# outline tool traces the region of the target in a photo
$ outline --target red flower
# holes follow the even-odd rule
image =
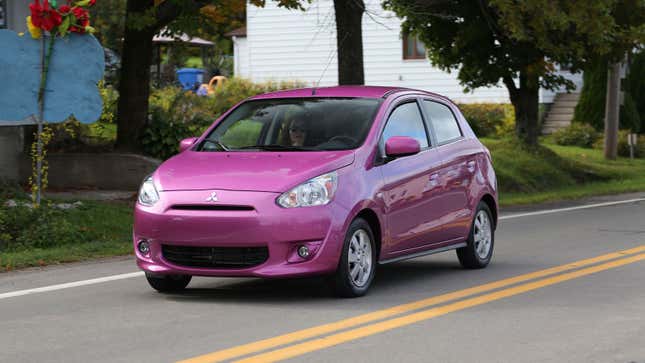
[[[64,16],[68,14],[71,11],[71,7],[68,5],[61,5],[58,10],[60,14]]]
[[[31,12],[31,17],[33,25],[49,32],[54,28],[60,25],[62,21],[61,15],[53,8],[49,6],[48,0],[44,0],[42,6],[39,1],[40,0],[36,0],[31,4],[29,5]]]
[[[81,33],[85,33],[85,27],[89,25],[89,14],[87,10],[83,8],[79,7],[74,7],[70,10],[76,19],[76,21],[69,29],[73,32]]]

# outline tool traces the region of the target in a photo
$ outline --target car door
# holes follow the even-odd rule
[[[380,141],[381,155],[384,155],[384,145],[388,138],[395,136],[409,136],[418,140],[421,147],[421,152],[415,155],[403,157],[392,160],[384,160],[379,167],[381,171],[383,180],[383,186],[380,192],[383,198],[387,228],[383,249],[385,258],[390,258],[420,250],[440,240],[440,228],[433,199],[437,193],[438,187],[438,166],[441,160],[436,148],[432,147],[426,126],[423,120],[417,100],[414,98],[405,100],[397,105],[390,114],[384,127]]]
[[[465,139],[454,112],[449,105],[432,99],[423,99],[421,103],[425,118],[429,123],[429,127],[435,137],[438,152],[444,164],[439,171],[439,177],[445,185],[442,191],[441,203],[443,207],[441,211],[442,229],[442,234],[446,242],[454,241],[458,242],[466,238],[470,228],[472,213],[469,202],[471,185],[474,180],[477,165],[476,157],[479,150],[474,140]]]

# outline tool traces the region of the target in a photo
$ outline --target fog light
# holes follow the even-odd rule
[[[141,240],[140,242],[139,240],[138,247],[137,245],[139,252],[143,255],[148,255],[150,251],[150,249],[149,242],[145,240]]]
[[[307,258],[310,254],[309,248],[307,246],[301,245],[303,246],[299,246],[297,251],[299,256],[302,258]]]

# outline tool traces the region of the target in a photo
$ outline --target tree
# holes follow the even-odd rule
[[[365,10],[365,6],[363,0],[334,0],[337,37],[338,67],[338,81],[340,85],[364,85],[364,80],[363,52],[362,35],[362,17]]]
[[[403,31],[417,34],[426,45],[430,61],[436,66],[447,71],[458,70],[458,77],[467,90],[481,87],[498,85],[500,80],[506,87],[515,110],[517,137],[528,145],[536,145],[539,134],[538,113],[539,91],[540,87],[553,90],[561,86],[571,89],[574,84],[557,74],[556,64],[568,64],[573,71],[579,70],[587,61],[597,56],[616,57],[637,42],[643,31],[642,22],[631,23],[627,26],[620,26],[615,17],[621,1],[611,0],[588,1],[584,0],[528,0],[524,1],[514,0],[387,0],[383,3],[404,19]],[[643,3],[638,0],[623,0],[633,11],[643,13]]]
[[[214,6],[225,6],[228,1],[222,0],[127,0],[122,52],[121,71],[119,85],[119,97],[117,113],[117,136],[116,147],[121,150],[136,151],[140,149],[139,142],[148,116],[148,99],[150,92],[150,69],[152,58],[153,45],[152,37],[165,27],[169,33],[177,33],[182,32],[191,33],[208,23],[208,18],[213,16],[212,11]],[[300,0],[274,0],[281,6],[288,8],[301,8]],[[263,6],[266,0],[252,0],[251,3],[258,6]],[[207,16],[202,16],[203,9]]]

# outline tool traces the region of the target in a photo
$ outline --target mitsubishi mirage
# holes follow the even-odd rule
[[[141,186],[134,214],[133,242],[138,266],[143,269],[150,285],[159,292],[176,292],[185,288],[193,276],[240,276],[274,278],[326,275],[339,296],[349,297],[364,296],[374,279],[378,265],[453,249],[464,268],[483,268],[491,261],[498,213],[497,185],[489,151],[480,143],[457,107],[445,97],[422,91],[388,87],[342,86],[281,91],[253,97],[238,104],[219,118],[202,136],[181,141],[179,154],[164,162]]]

